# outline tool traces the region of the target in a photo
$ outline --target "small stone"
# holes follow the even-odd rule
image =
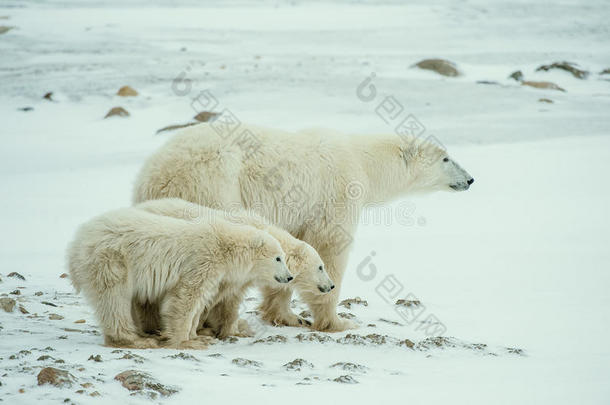
[[[58,314],[52,313],[50,314],[49,315],[49,319],[52,320],[60,320],[64,319],[64,317]]]
[[[89,388],[93,386],[93,384],[89,382],[84,383],[80,384],[81,386],[81,387],[85,388]]]
[[[351,313],[343,312],[341,312],[337,314],[339,317],[346,319],[351,319],[355,318],[355,315]]]
[[[15,27],[9,26],[0,26],[0,34],[4,34],[10,30],[14,28]]]
[[[48,305],[48,306],[57,307],[57,305],[53,303],[45,301],[42,301],[41,304]]]
[[[313,364],[301,358],[297,358],[297,359],[283,365],[283,366],[286,370],[295,371],[300,371],[305,368],[309,369],[313,369],[314,368]]]
[[[521,84],[525,86],[528,86],[540,89],[547,89],[556,90],[564,92],[567,91],[556,84],[551,82],[541,81],[522,81]]]
[[[138,92],[136,90],[129,86],[123,86],[118,90],[117,95],[124,97],[138,96]]]
[[[256,361],[243,358],[234,358],[231,363],[241,367],[253,367],[258,368],[262,367],[262,363]]]
[[[579,69],[575,63],[571,62],[564,61],[562,62],[556,62],[549,65],[543,65],[538,67],[535,71],[548,71],[554,69],[558,69],[566,71],[570,73],[575,77],[579,79],[585,79],[589,74],[589,72],[584,70]]]
[[[17,278],[21,280],[25,280],[25,277],[20,274],[16,272],[12,272],[7,275],[9,277]]]
[[[39,361],[43,361],[47,360],[52,359],[52,357],[48,355],[43,355],[36,359]]]
[[[356,380],[351,376],[349,375],[343,375],[332,380],[334,381],[334,382],[346,384],[356,384],[359,382]]]
[[[0,298],[0,305],[5,312],[13,312],[13,310],[16,304],[15,300],[11,298]]]
[[[539,101],[537,102],[548,103],[554,103],[553,100],[546,98],[541,98],[537,100]]]
[[[146,393],[150,397],[156,397],[158,393],[162,396],[166,397],[178,392],[178,389],[171,387],[164,386],[158,382],[148,374],[137,370],[127,370],[115,376],[115,380],[120,381],[123,387],[131,391],[137,391]]]
[[[523,80],[523,73],[519,70],[514,72],[509,75],[509,78],[511,78],[519,82]]]
[[[97,391],[94,391],[90,393],[89,396],[94,397],[98,397],[102,395]]]
[[[53,101],[52,97],[53,93],[54,92],[48,92],[44,94],[43,99],[45,99],[49,101]]]
[[[79,324],[85,323],[86,322],[85,319],[80,319],[75,321],[74,322],[74,323]]]
[[[460,75],[460,73],[457,69],[454,63],[447,60],[441,59],[425,59],[415,64],[418,68],[426,70],[431,70],[435,72],[444,76],[451,77],[455,77]]]
[[[18,108],[19,111],[28,112],[33,111],[34,109],[33,107],[29,106],[24,106],[26,107],[22,107]]]
[[[106,114],[104,118],[108,118],[114,116],[126,117],[130,115],[128,111],[121,107],[114,107]]]
[[[29,314],[29,310],[28,312],[27,310],[23,305],[19,305],[18,310],[19,308],[19,311],[23,314]]]
[[[194,356],[187,353],[181,352],[174,355],[167,356],[164,358],[179,359],[193,361],[194,361],[198,362],[199,360],[195,357]]]
[[[415,343],[409,339],[405,339],[403,340],[398,342],[398,345],[401,346],[403,345],[407,347],[407,348],[414,349]]]
[[[603,70],[598,74],[603,75],[610,74],[610,68],[607,68]]]
[[[368,368],[365,366],[359,364],[348,362],[339,362],[330,366],[330,368],[339,368],[345,371],[351,372],[354,373],[354,372],[365,373]]]
[[[268,336],[268,337],[255,340],[253,343],[257,344],[260,343],[286,343],[288,340],[286,336],[280,335],[275,335],[273,336]]]
[[[340,302],[338,305],[343,306],[348,309],[351,309],[352,304],[353,305],[361,305],[368,306],[368,301],[364,300],[359,297],[355,297],[355,298],[346,299]]]
[[[42,296],[43,294],[43,292],[42,291],[38,291],[37,293],[36,291],[34,295],[37,296]]]
[[[80,389],[76,391],[75,392],[75,393],[80,394],[84,394],[85,392],[84,390]]]
[[[25,393],[25,389],[21,388],[17,391],[22,394]]]
[[[197,122],[190,122],[192,123],[178,124],[170,125],[162,128],[156,131],[157,134],[162,132],[176,130],[174,129],[179,129],[189,127],[198,124]]]
[[[421,305],[421,302],[418,300],[410,300],[400,299],[395,302],[396,307],[397,306],[412,307],[416,307]]]
[[[66,273],[63,273],[58,277],[62,278],[66,278],[70,276]]]
[[[88,361],[90,361],[92,360],[96,362],[101,362],[103,361],[101,355],[97,354],[99,355],[91,355],[88,359]]]
[[[11,290],[10,294],[15,295],[21,295],[21,291],[17,289],[12,291]]]
[[[207,122],[214,119],[218,117],[219,113],[206,111],[202,111],[197,114],[194,118],[196,121],[201,122]]]
[[[65,387],[63,386],[71,387],[75,379],[70,373],[64,370],[59,369],[51,367],[46,367],[41,370],[37,377],[38,385],[50,384],[59,387]]]

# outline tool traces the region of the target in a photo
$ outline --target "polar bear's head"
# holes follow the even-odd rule
[[[445,150],[432,143],[425,142],[416,146],[402,151],[407,164],[408,177],[410,182],[409,187],[412,190],[430,191],[435,190],[460,191],[464,191],[469,189],[470,185],[474,182],[474,178],[455,161],[447,155]]]
[[[267,282],[273,279],[280,283],[287,283],[294,279],[287,266],[286,261],[286,256],[279,242],[269,234],[261,231],[258,235],[252,242],[252,247],[255,249],[256,253],[252,270],[254,277],[263,281]]]
[[[295,275],[295,287],[300,293],[304,293],[322,294],[330,292],[335,286],[325,269],[323,261],[316,250],[310,245],[301,241],[300,240],[288,254],[287,258],[289,267]]]

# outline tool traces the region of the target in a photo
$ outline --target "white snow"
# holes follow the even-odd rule
[[[178,387],[181,392],[158,402],[340,403],[570,403],[605,404],[610,400],[610,350],[606,343],[610,322],[608,231],[610,227],[608,176],[610,169],[610,77],[597,74],[610,66],[610,6],[603,0],[554,2],[502,1],[328,2],[286,2],[106,1],[102,2],[6,0],[0,3],[0,24],[16,27],[0,36],[0,213],[0,294],[8,294],[32,314],[0,312],[0,400],[8,404],[56,403],[68,398],[75,403],[148,403],[146,396],[131,396],[113,377],[130,368],[147,371],[163,384]],[[329,335],[334,341],[350,334],[377,334],[418,343],[427,337],[418,322],[433,314],[441,321],[451,342],[488,345],[483,351],[467,347],[414,350],[389,342],[383,345],[300,342],[295,338],[306,329],[265,327],[259,337],[285,335],[288,343],[253,343],[256,338],[220,343],[205,351],[190,351],[199,361],[168,358],[174,350],[130,351],[145,358],[141,365],[104,346],[91,310],[61,274],[65,272],[64,251],[78,224],[103,211],[130,204],[132,180],[145,158],[171,135],[155,131],[167,125],[185,123],[195,115],[191,101],[206,88],[242,121],[288,129],[319,126],[360,133],[391,132],[394,128],[375,114],[375,107],[390,94],[405,107],[401,118],[412,113],[477,180],[470,191],[415,197],[366,212],[355,240],[341,298],[362,297],[369,304],[337,309],[355,315],[360,329]],[[375,290],[391,274],[403,287],[397,298],[412,294],[426,307],[419,319],[409,325]],[[67,369],[79,380],[71,389],[36,385],[36,376],[43,365]],[[464,75],[451,79],[409,67],[427,57],[442,57],[455,62]],[[534,72],[538,65],[570,60],[592,73],[582,81],[563,71]],[[527,88],[506,77],[520,69],[528,80],[553,81],[567,92]],[[358,85],[374,71],[377,99],[367,103],[355,96]],[[289,372],[281,366],[300,357],[313,364],[315,368]],[[121,105],[131,113],[131,117],[102,119],[110,108]],[[358,373],[329,367],[338,362],[351,362],[367,367]],[[139,91],[139,97],[122,98],[113,94],[125,84]],[[239,367],[230,361],[236,357],[262,362],[261,368]],[[331,380],[349,373],[359,384],[342,384]],[[363,281],[357,272],[371,272],[371,264],[377,272],[371,281]],[[175,78],[191,80],[189,92],[176,85]],[[26,277],[25,282],[6,275],[15,271]],[[507,347],[522,349],[525,355],[508,353]],[[61,314],[64,320],[48,320],[49,313]],[[41,98],[52,90],[54,103]],[[497,85],[476,84],[480,80],[497,81]],[[86,360],[99,353],[104,362]],[[553,99],[553,104],[538,103],[539,98]],[[256,315],[244,314],[256,326]],[[19,297],[9,293],[22,286]],[[295,301],[297,313],[306,308]],[[36,360],[45,353],[54,359]],[[257,301],[245,302],[253,310]]]

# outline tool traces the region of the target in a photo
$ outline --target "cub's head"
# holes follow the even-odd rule
[[[279,283],[287,283],[294,279],[288,268],[286,262],[286,256],[278,241],[266,232],[257,231],[251,241],[251,246],[254,251],[254,264],[252,270],[254,276],[263,282],[270,283],[274,280]]]
[[[424,142],[403,150],[403,155],[406,162],[408,174],[412,181],[409,187],[414,190],[431,191],[435,190],[458,191],[465,191],[473,184],[474,178],[455,161],[449,157],[444,149],[433,143]]]
[[[295,275],[295,279],[294,283],[297,291],[318,294],[322,294],[330,292],[335,286],[325,269],[324,264],[317,251],[310,245],[301,241],[299,241],[291,250],[287,258],[289,267]]]

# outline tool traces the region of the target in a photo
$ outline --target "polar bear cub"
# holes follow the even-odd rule
[[[295,279],[291,284],[285,284],[286,288],[279,290],[283,293],[292,293],[293,287],[306,302],[312,302],[314,297],[330,292],[335,286],[326,271],[322,260],[316,250],[308,244],[294,237],[284,230],[271,224],[260,216],[249,210],[239,209],[227,211],[213,209],[175,198],[166,199],[152,200],[135,205],[134,208],[161,215],[177,218],[183,218],[194,222],[205,221],[224,220],[237,224],[245,224],[267,232],[278,240],[286,255],[286,262]],[[204,312],[200,320],[199,329],[206,327],[207,331],[216,337],[223,338],[233,335],[241,335],[245,334],[238,327],[238,309],[246,290],[253,283],[246,283],[240,286],[226,284],[221,287],[215,300],[216,304],[208,311]],[[273,324],[280,324],[276,321],[294,317],[293,324],[299,324],[299,318],[290,311],[284,311],[282,306],[268,305],[261,309],[262,315],[265,320]],[[267,284],[258,285],[265,290],[271,287]],[[276,288],[280,285],[276,283],[272,286]],[[151,314],[144,314],[145,318]]]
[[[133,208],[125,208],[103,214],[82,225],[68,249],[68,265],[72,282],[77,291],[82,291],[94,308],[103,329],[105,344],[110,346],[144,348],[159,347],[159,340],[139,333],[132,315],[132,301],[137,303],[156,302],[159,307],[163,346],[182,349],[204,349],[207,345],[192,332],[205,307],[210,305],[222,282],[261,280],[286,283],[293,279],[286,265],[286,256],[278,241],[269,234],[254,227],[217,219],[213,221],[202,220],[195,222],[157,215]]]

